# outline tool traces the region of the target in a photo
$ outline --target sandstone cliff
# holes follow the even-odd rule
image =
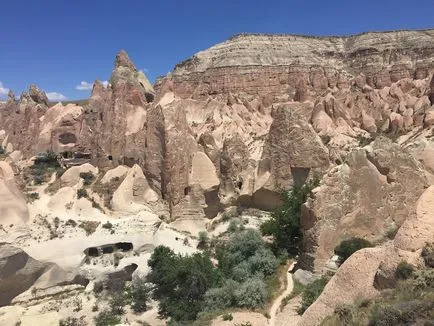
[[[264,95],[270,93],[276,96],[294,93],[300,81],[309,85],[309,89],[319,93],[327,88],[344,87],[354,78],[363,79],[372,87],[382,88],[403,78],[423,79],[427,77],[434,58],[434,30],[424,30],[422,31],[402,31],[379,33],[367,33],[346,37],[314,37],[291,35],[241,34],[197,54],[177,65],[171,77],[176,91],[184,97],[205,97],[209,95],[233,92],[242,92],[254,95]]]

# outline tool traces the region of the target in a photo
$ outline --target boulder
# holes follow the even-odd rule
[[[12,300],[16,296],[30,288],[36,281],[52,264],[42,263],[32,258],[22,250],[11,245],[4,243],[0,245],[0,306],[8,305]]]
[[[80,180],[81,179],[80,174],[83,173],[92,173],[95,177],[97,176],[99,172],[98,168],[88,163],[79,166],[75,166],[70,168],[64,172],[60,178],[60,180],[62,184],[62,186],[67,187],[71,187],[77,184]]]

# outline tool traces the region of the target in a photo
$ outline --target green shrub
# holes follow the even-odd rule
[[[77,197],[78,199],[83,198],[87,198],[88,196],[88,194],[86,190],[87,189],[81,188],[77,190]]]
[[[77,317],[68,317],[64,319],[61,319],[59,322],[59,326],[85,326],[86,324],[86,322],[84,320],[76,318]]]
[[[263,307],[267,299],[267,292],[265,284],[263,281],[257,278],[249,279],[242,283],[239,287],[235,292],[235,297],[237,307],[250,308],[256,308]]]
[[[92,172],[82,172],[78,175],[83,179],[83,185],[87,186],[91,184],[95,177],[94,176]]]
[[[271,214],[271,218],[260,226],[260,229],[263,235],[273,236],[275,253],[283,249],[284,250],[293,255],[298,254],[302,240],[302,234],[300,226],[301,210],[302,205],[311,194],[312,190],[319,184],[319,180],[315,178],[306,182],[302,187],[294,186],[292,190],[288,192],[282,193],[282,205],[276,208]]]
[[[111,297],[109,301],[109,305],[112,312],[117,315],[121,315],[125,313],[125,306],[130,303],[129,302],[129,298],[123,291],[119,291],[119,292],[114,293]]]
[[[322,292],[327,283],[328,283],[329,279],[325,277],[323,277],[317,280],[316,280],[310,284],[308,284],[302,294],[302,299],[301,306],[299,310],[299,314],[303,314],[311,304],[313,304],[320,295]]]
[[[231,313],[227,313],[222,315],[222,320],[225,321],[232,321],[233,319],[233,315]]]
[[[411,277],[414,271],[414,267],[405,261],[401,261],[397,266],[396,270],[395,271],[395,276],[399,279],[403,279],[403,280],[407,279]]]
[[[109,310],[102,310],[95,318],[95,326],[114,326],[120,323],[121,321],[121,317],[117,315],[113,312]]]
[[[343,304],[344,305],[340,304],[342,305],[338,305],[335,309],[334,312],[338,317],[341,322],[345,325],[349,324],[353,319],[353,311],[351,306]]]
[[[198,245],[197,247],[202,249],[207,248],[210,241],[209,237],[207,232],[203,231],[200,231],[198,235],[199,240]]]
[[[229,279],[225,281],[222,287],[209,289],[205,294],[204,299],[205,302],[203,311],[216,311],[231,307],[235,307],[237,305],[235,292],[239,289],[239,284],[233,280]]]
[[[145,277],[137,276],[133,281],[131,287],[131,298],[132,302],[131,306],[134,312],[139,313],[148,310],[148,304],[152,296],[150,295],[152,288],[147,282]]]
[[[227,229],[227,232],[232,233],[239,231],[241,231],[245,229],[244,225],[241,222],[241,221],[234,219],[235,220],[231,220]]]
[[[426,244],[423,249],[421,253],[421,255],[424,260],[426,266],[432,268],[434,268],[434,243],[430,243],[432,244]]]
[[[37,200],[40,198],[39,193],[35,192],[30,193],[28,194],[28,198],[32,201]]]
[[[215,272],[209,257],[201,253],[196,253],[190,256],[185,256],[177,255],[169,248],[162,246],[158,246],[155,250],[148,262],[148,266],[151,267],[151,272],[147,275],[147,280],[155,284],[156,286],[153,292],[154,299],[159,300],[159,314],[164,317],[170,317],[175,321],[191,321],[196,319],[197,315],[202,309],[204,302],[204,296],[207,290],[211,288],[215,281]]]
[[[47,152],[41,155],[36,157],[34,161],[34,166],[40,166],[53,167],[55,168],[60,166],[57,155],[52,151],[47,151]]]
[[[108,229],[112,229],[113,228],[113,224],[111,224],[108,220],[106,223],[102,224],[102,228]]]
[[[341,265],[345,260],[346,260],[355,252],[363,248],[372,247],[373,247],[373,244],[366,240],[361,238],[352,238],[347,240],[343,240],[339,245],[335,247],[334,252],[335,254],[339,256],[339,261]]]

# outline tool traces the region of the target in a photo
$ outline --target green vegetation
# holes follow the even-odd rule
[[[77,197],[78,199],[83,198],[87,198],[88,196],[88,194],[86,190],[87,189],[81,188],[77,190]]]
[[[203,231],[200,231],[198,235],[199,241],[197,247],[197,248],[202,249],[206,249],[208,247],[210,240],[207,232]]]
[[[232,321],[233,319],[233,315],[231,313],[227,313],[222,315],[222,320],[225,321]]]
[[[363,248],[371,247],[375,246],[373,244],[366,240],[361,238],[352,238],[347,240],[343,240],[339,245],[335,247],[334,252],[335,254],[339,256],[339,261],[341,265],[345,260],[346,260],[355,252]]]
[[[233,307],[254,309],[264,307],[276,287],[277,282],[276,272],[279,262],[271,250],[267,248],[259,232],[251,229],[245,229],[232,234],[227,242],[217,242],[214,248],[206,253],[197,253],[190,256],[177,255],[169,248],[162,246],[156,248],[147,264],[152,268],[147,280],[155,284],[155,288],[153,294],[154,298],[160,302],[159,313],[162,317],[170,317],[172,322],[192,324],[198,317],[205,317],[217,312]],[[215,268],[208,255],[213,251],[219,264]]]
[[[329,280],[329,278],[323,276],[323,277],[307,285],[304,290],[302,294],[302,299],[301,306],[298,310],[299,314],[303,314],[311,304],[313,304],[320,295],[325,287]]]
[[[30,173],[33,177],[34,184],[41,184],[46,181],[51,173],[59,171],[61,168],[57,155],[53,151],[48,151],[41,155],[36,157],[33,164],[30,168]]]
[[[147,282],[145,277],[139,276],[134,279],[132,283],[130,292],[131,300],[131,307],[135,313],[140,313],[148,310],[149,306],[148,305],[151,298],[151,294],[152,288]]]
[[[95,325],[98,326],[113,326],[119,324],[121,321],[121,317],[116,314],[112,311],[108,310],[102,310],[95,318]]]
[[[303,204],[311,194],[312,190],[319,184],[319,180],[314,178],[300,187],[295,186],[291,191],[282,194],[282,205],[276,208],[272,214],[270,219],[262,224],[260,228],[263,235],[269,235],[274,237],[274,251],[277,253],[283,250],[293,255],[297,255],[300,249],[300,245],[302,241],[302,233],[300,229],[301,207]]]
[[[113,224],[108,221],[106,223],[102,224],[102,228],[108,229],[112,229],[113,228]]]
[[[78,175],[83,179],[83,184],[84,186],[88,186],[92,184],[93,180],[95,179],[95,177],[92,172],[82,172]]]
[[[27,196],[30,202],[33,202],[34,200],[38,200],[40,197],[38,192],[31,192],[33,193],[28,193]]]
[[[86,324],[86,323],[83,319],[74,317],[68,317],[64,319],[61,319],[59,322],[59,326],[85,326]]]
[[[83,221],[77,226],[85,230],[87,236],[88,236],[94,233],[99,225],[101,223],[97,221]]]
[[[411,277],[414,271],[414,267],[405,261],[401,261],[398,265],[395,271],[395,276],[399,279],[405,280]]]

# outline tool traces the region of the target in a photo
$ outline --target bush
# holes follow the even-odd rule
[[[313,304],[320,295],[325,287],[329,280],[328,278],[323,277],[319,279],[306,286],[304,292],[303,290],[301,306],[299,310],[299,314],[303,314],[311,304]]]
[[[223,286],[219,288],[213,288],[209,290],[205,293],[204,299],[205,299],[204,311],[216,311],[231,307],[236,307],[236,298],[235,293],[238,289],[239,285],[240,284],[230,279],[226,280]]]
[[[426,244],[423,249],[421,255],[424,260],[426,266],[429,267],[434,268],[434,243],[430,243],[432,244]]]
[[[263,281],[257,278],[249,279],[240,285],[240,286],[235,292],[236,305],[239,307],[250,308],[256,308],[263,307],[267,299],[267,292],[265,284]]]
[[[102,310],[98,315],[94,320],[95,320],[95,326],[114,326],[120,323],[121,321],[121,317],[117,315],[113,312],[108,310]]]
[[[5,149],[0,145],[0,155],[5,155],[6,153]]]
[[[127,295],[122,291],[116,293],[110,298],[109,303],[110,308],[113,313],[117,315],[121,315],[125,313],[125,309],[124,307],[129,303],[129,299]]]
[[[35,192],[30,193],[28,194],[28,198],[32,201],[37,200],[40,198],[39,193]]]
[[[137,276],[133,281],[131,287],[131,298],[132,302],[131,306],[134,312],[139,313],[148,310],[148,304],[151,298],[150,293],[152,288],[147,282],[145,277]]]
[[[196,248],[200,248],[202,249],[207,248],[210,240],[207,232],[203,231],[202,231],[198,233],[199,242]]]
[[[82,172],[78,175],[83,179],[83,185],[86,186],[90,185],[94,179],[95,178],[92,172]]]
[[[285,249],[289,254],[297,255],[302,241],[302,233],[300,228],[301,208],[303,204],[311,194],[312,190],[319,184],[319,180],[315,178],[307,182],[302,187],[294,186],[292,190],[288,192],[282,193],[282,205],[276,208],[271,214],[271,218],[260,226],[260,229],[263,235],[273,236],[274,242],[274,249],[275,253]]]
[[[373,244],[366,240],[361,238],[350,238],[352,239],[345,240],[341,242],[338,246],[336,246],[334,250],[335,254],[339,256],[339,261],[341,265],[345,260],[346,260],[355,252],[363,248],[372,247],[373,247]]]
[[[151,271],[148,275],[147,280],[155,284],[156,287],[153,293],[154,298],[160,302],[159,307],[159,314],[164,317],[170,317],[175,321],[190,321],[195,320],[197,315],[203,307],[203,302],[206,291],[210,289],[214,283],[216,277],[213,266],[209,258],[205,254],[197,253],[190,256],[185,256],[177,255],[169,248],[162,246],[158,246],[155,250],[148,262],[148,266],[151,267]]]
[[[61,319],[59,322],[59,326],[85,326],[86,324],[86,322],[84,320],[73,317],[68,317],[64,319]]]
[[[244,225],[241,222],[241,221],[234,219],[235,220],[231,220],[227,229],[227,232],[232,233],[239,231],[241,231],[245,229]]]
[[[108,229],[112,229],[113,225],[114,224],[111,224],[108,220],[106,223],[102,224],[102,228]]]
[[[227,313],[222,315],[222,320],[225,321],[232,321],[233,319],[233,315],[231,313]]]
[[[77,197],[78,199],[83,198],[87,198],[88,196],[86,189],[82,188],[81,188],[77,190]]]
[[[395,271],[395,276],[399,279],[405,280],[411,277],[414,271],[414,267],[405,261],[401,261],[397,266],[396,270]]]
[[[345,325],[348,325],[353,319],[353,311],[351,306],[347,305],[339,305],[335,308],[334,312],[338,317],[341,322]]]
[[[57,168],[55,167],[60,167],[60,164],[59,164],[57,155],[52,151],[47,151],[47,152],[41,155],[36,157],[34,161],[34,166],[37,165],[41,166],[52,167]]]

